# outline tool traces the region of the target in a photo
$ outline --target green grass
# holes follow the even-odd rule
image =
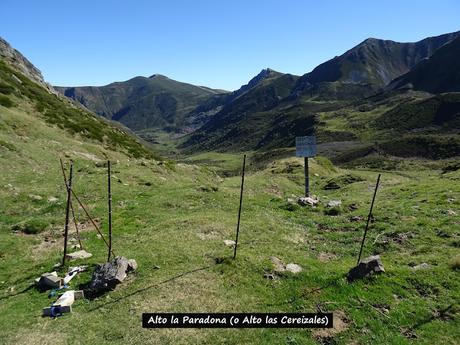
[[[13,105],[14,104],[8,96],[0,94],[0,105],[9,108],[11,108]]]
[[[0,334],[7,343],[44,342],[47,336],[54,335],[57,343],[114,343],[127,344],[208,343],[249,344],[272,343],[317,344],[314,331],[281,329],[213,330],[145,330],[140,328],[141,312],[286,312],[343,311],[349,321],[348,328],[333,338],[334,343],[413,343],[408,334],[416,334],[415,343],[436,343],[440,339],[447,344],[455,344],[459,336],[459,271],[452,269],[450,261],[460,250],[452,244],[458,240],[458,217],[446,215],[445,209],[458,209],[460,196],[458,171],[441,174],[437,171],[407,172],[387,172],[383,176],[364,255],[380,253],[386,270],[386,274],[350,284],[343,277],[355,262],[365,222],[349,222],[352,215],[366,216],[376,177],[373,171],[330,170],[312,160],[312,190],[323,202],[318,208],[284,208],[287,199],[303,193],[302,160],[293,158],[272,161],[264,170],[247,172],[238,258],[215,265],[215,258],[231,258],[232,250],[223,244],[223,239],[233,239],[236,221],[240,176],[221,178],[211,168],[220,162],[230,167],[242,157],[213,154],[206,165],[163,164],[117,156],[119,163],[114,166],[114,187],[114,249],[117,254],[137,259],[139,272],[115,290],[93,301],[83,300],[75,302],[73,313],[54,321],[39,317],[42,308],[50,303],[45,294],[30,288],[32,280],[60,261],[65,193],[57,161],[34,160],[34,170],[21,170],[22,161],[0,172],[2,185],[12,185],[0,195],[6,212],[1,215],[0,239],[2,255],[0,321],[4,326]],[[103,231],[107,231],[105,187],[105,169],[96,167],[91,160],[74,157],[76,161],[75,189],[90,209],[92,216],[102,219]],[[264,272],[273,270],[269,259],[272,255],[301,265],[304,269],[299,275],[283,275],[272,281],[264,279]],[[30,217],[48,220],[52,227],[40,235],[22,235],[11,232],[11,225]],[[83,234],[84,247],[95,255],[85,263],[92,265],[104,261],[106,249],[93,231],[85,230]],[[361,179],[336,190],[323,190],[322,186],[331,178],[345,176],[350,173]],[[326,215],[325,202],[334,199],[343,200],[339,216]],[[72,288],[87,282],[91,274],[85,273],[72,280]],[[410,266],[426,261],[430,266],[428,270],[413,271]],[[52,207],[45,199],[49,194],[58,197],[60,201]],[[45,196],[43,200],[30,202],[25,193]],[[322,253],[333,257],[330,261],[319,261]],[[357,204],[358,210],[349,211],[349,204]],[[56,243],[44,242],[45,237],[55,239]],[[76,215],[82,222],[84,218],[80,209]],[[412,234],[405,240],[400,240],[406,232]],[[440,229],[448,236],[438,236]]]

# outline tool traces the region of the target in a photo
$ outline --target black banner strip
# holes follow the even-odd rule
[[[144,313],[142,316],[142,327],[145,328],[333,328],[333,313]]]

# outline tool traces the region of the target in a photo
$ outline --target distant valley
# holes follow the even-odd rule
[[[99,115],[122,123],[151,143],[165,145],[164,153],[171,151],[188,154],[212,150],[229,151],[273,150],[293,146],[295,136],[316,133],[319,141],[325,148],[323,153],[334,159],[367,156],[379,152],[398,157],[408,155],[397,148],[422,136],[436,145],[442,145],[445,135],[449,136],[452,149],[442,157],[458,154],[458,95],[435,96],[439,94],[460,91],[458,71],[460,32],[455,32],[410,43],[405,43],[369,38],[341,55],[323,63],[308,73],[298,76],[265,69],[236,91],[229,92],[178,82],[161,75],[141,77],[100,87],[54,87],[58,91]],[[412,150],[410,154],[423,157],[423,151]],[[448,116],[439,116],[447,108]]]

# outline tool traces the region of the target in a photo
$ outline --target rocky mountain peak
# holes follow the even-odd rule
[[[40,70],[36,67],[26,58],[17,50],[12,47],[7,41],[0,37],[0,58],[5,61],[14,68],[25,75],[32,80],[40,84],[46,88],[49,92],[57,94],[57,93],[50,84],[46,83]]]

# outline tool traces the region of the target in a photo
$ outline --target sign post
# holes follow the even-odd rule
[[[315,136],[305,136],[301,137],[296,137],[296,157],[304,157],[304,163],[305,185],[305,195],[307,198],[310,194],[309,187],[309,175],[308,158],[316,156],[316,140]]]

